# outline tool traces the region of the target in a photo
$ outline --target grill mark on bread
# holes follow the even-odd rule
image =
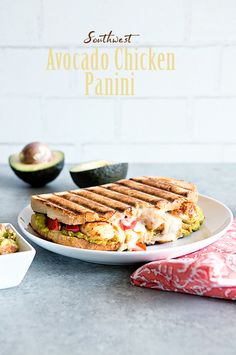
[[[148,194],[132,188],[126,186],[120,185],[117,183],[118,184],[113,184],[105,185],[107,189],[121,193],[126,194],[134,198],[136,198],[143,201],[147,203],[151,206],[151,205],[155,206],[158,203],[164,203],[168,202],[168,201],[158,197]]]
[[[74,214],[90,212],[94,212],[94,211],[89,209],[88,207],[84,208],[84,206],[80,205],[78,205],[70,201],[69,203],[66,203],[65,200],[68,202],[69,201],[65,199],[60,196],[56,195],[57,194],[53,194],[45,200],[55,204],[56,206],[63,207],[67,210],[73,212]]]
[[[119,180],[121,181],[114,183],[116,184],[123,185],[135,190],[141,191],[151,195],[153,195],[162,199],[164,199],[170,202],[172,202],[176,200],[181,197],[183,197],[168,191],[164,191],[155,187],[149,186],[143,183],[138,182],[131,180]]]
[[[74,191],[70,191],[71,193],[76,195],[77,196],[82,196],[86,198],[86,199],[90,199],[94,204],[94,201],[104,206],[109,207],[109,210],[114,209],[122,212],[126,210],[131,207],[131,205],[123,202],[118,201],[114,199],[109,198],[103,195],[98,194],[95,192],[88,189],[80,189],[82,190]]]
[[[70,192],[65,192],[67,193],[58,193],[54,195],[63,199],[63,200],[68,202],[69,205],[73,204],[76,208],[80,209],[81,206],[90,212],[95,212],[101,214],[112,213],[113,215],[114,211],[114,210],[106,206],[96,202],[83,197],[84,196],[77,195]]]
[[[137,182],[142,183],[149,186],[158,188],[159,189],[170,192],[180,195],[184,197],[188,197],[189,193],[190,193],[189,189],[184,188],[170,183],[155,180],[151,178],[139,177],[141,178],[131,178],[130,180]]]
[[[78,214],[73,211],[73,210],[66,208],[65,207],[65,206],[58,205],[58,203],[56,203],[47,198],[43,198],[42,196],[42,198],[37,196],[37,199],[43,202],[46,206],[51,207],[56,207],[54,208],[58,209],[63,212],[68,212],[74,215],[75,216]]]
[[[91,187],[86,190],[88,190],[93,192],[100,196],[109,198],[112,201],[118,201],[126,204],[130,206],[131,207],[139,207],[137,206],[143,205],[150,206],[150,203],[146,202],[145,204],[145,201],[128,195],[123,193],[112,190],[110,190],[104,186],[99,186],[97,187]]]
[[[146,178],[155,179],[161,181],[159,182],[163,182],[174,185],[187,190],[190,191],[196,191],[196,186],[193,184],[185,181],[172,178],[158,177],[153,176],[149,177],[143,177]]]

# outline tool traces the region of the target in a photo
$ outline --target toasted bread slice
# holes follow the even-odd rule
[[[129,179],[125,179],[114,183],[89,188],[50,194],[45,194],[32,196],[31,203],[33,211],[46,214],[53,219],[57,219],[63,223],[72,225],[83,224],[87,222],[100,221],[108,221],[116,214],[133,214],[138,208],[147,207],[151,207],[169,211],[177,209],[186,201],[197,202],[198,194],[196,186],[190,183],[175,179],[162,177],[144,177],[146,176]]]
[[[31,218],[31,226],[35,232],[36,232],[42,237],[45,239],[55,243],[60,244],[67,246],[84,249],[96,250],[111,251],[115,251],[119,249],[120,245],[120,243],[118,242],[111,245],[103,245],[92,243],[84,239],[80,238],[63,235],[63,234],[59,232],[51,231],[48,233],[43,232],[42,230],[38,228],[37,224],[35,222],[35,215],[33,214]]]

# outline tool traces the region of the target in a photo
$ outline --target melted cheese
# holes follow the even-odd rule
[[[137,241],[144,243],[148,245],[154,244],[157,242],[165,242],[176,241],[180,235],[181,232],[182,222],[181,218],[172,215],[167,212],[163,211],[153,208],[144,208],[140,210],[138,220],[133,230],[129,229],[124,231],[121,227],[119,222],[120,218],[113,221],[113,225],[117,231],[117,235],[119,238],[121,245],[120,250],[131,250],[135,248]],[[161,231],[157,229],[163,224],[163,230]]]
[[[166,213],[166,219],[164,225],[164,229],[162,233],[158,235],[157,241],[167,242],[170,241],[176,241],[180,235],[180,231],[182,226],[182,220],[179,218]]]
[[[181,218],[172,215],[165,211],[159,210],[152,208],[143,208],[140,214],[140,219],[147,229],[144,238],[144,243],[149,244],[155,244],[156,241],[162,242],[175,241],[180,235],[180,231],[182,226],[182,222]],[[162,224],[164,227],[163,231],[161,232],[156,231]]]
[[[165,222],[165,217],[166,213],[164,211],[156,209],[157,208],[144,208],[140,210],[140,214],[139,219],[146,227],[146,228],[150,230],[154,230],[158,228],[159,226]]]

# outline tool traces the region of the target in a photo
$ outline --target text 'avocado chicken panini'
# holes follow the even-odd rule
[[[159,177],[137,177],[99,186],[76,190],[50,194],[45,194],[32,196],[31,204],[34,212],[31,219],[31,227],[44,238],[53,242],[78,248],[113,251],[132,251],[145,250],[147,245],[175,241],[179,238],[187,236],[194,231],[198,230],[204,219],[203,213],[197,204],[198,194],[196,185],[171,178]]]

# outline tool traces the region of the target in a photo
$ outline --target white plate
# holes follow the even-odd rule
[[[205,216],[205,220],[199,231],[193,233],[189,236],[174,242],[156,245],[147,247],[147,251],[133,252],[121,252],[99,251],[73,248],[53,243],[40,238],[32,229],[29,225],[32,213],[32,209],[29,205],[21,211],[18,217],[18,224],[22,231],[31,241],[48,250],[59,254],[89,262],[104,264],[116,265],[140,263],[163,259],[181,256],[195,251],[205,247],[219,239],[227,230],[232,222],[233,218],[232,213],[228,207],[216,200],[205,196],[200,195],[199,200],[199,205],[203,209]]]

